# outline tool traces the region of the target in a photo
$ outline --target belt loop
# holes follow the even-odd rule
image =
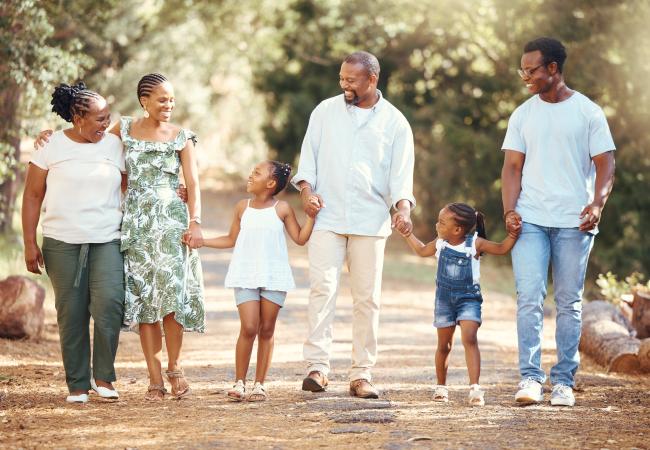
[[[79,287],[80,281],[83,271],[87,264],[87,261],[89,249],[89,245],[89,243],[81,244],[77,265],[77,271],[74,283],[74,287]]]

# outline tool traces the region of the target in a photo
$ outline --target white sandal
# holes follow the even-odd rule
[[[471,406],[485,406],[484,393],[485,393],[478,384],[471,385],[468,397],[468,401]]]
[[[245,400],[245,395],[246,391],[244,381],[242,380],[238,380],[233,386],[227,393],[227,397],[234,401],[241,401]]]
[[[265,387],[259,382],[255,382],[254,388],[253,389],[248,397],[248,401],[253,402],[262,401],[266,401],[268,397]]]
[[[447,402],[449,401],[448,394],[448,389],[446,386],[442,385],[437,385],[435,386],[434,387],[434,393],[433,400],[437,402]]]

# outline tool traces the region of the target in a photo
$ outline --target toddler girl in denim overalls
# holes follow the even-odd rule
[[[469,376],[470,388],[468,399],[470,406],[481,406],[485,405],[484,392],[479,385],[480,367],[480,353],[477,340],[477,332],[481,322],[481,309],[482,297],[479,283],[480,271],[480,255],[484,253],[498,255],[507,254],[517,240],[518,231],[508,235],[501,244],[486,239],[484,220],[483,214],[462,203],[450,203],[441,210],[436,224],[437,238],[425,244],[412,234],[405,236],[410,247],[419,255],[425,257],[435,255],[438,259],[434,321],[434,325],[437,329],[438,343],[435,358],[437,384],[434,388],[434,401],[448,402],[448,390],[445,384],[450,353],[457,324],[460,326]]]

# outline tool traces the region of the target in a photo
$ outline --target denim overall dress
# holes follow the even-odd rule
[[[457,251],[444,245],[440,252],[438,260],[434,320],[434,326],[440,328],[454,326],[461,320],[469,320],[481,323],[481,311],[482,297],[479,284],[474,283],[472,269],[473,234],[466,236],[464,253]]]

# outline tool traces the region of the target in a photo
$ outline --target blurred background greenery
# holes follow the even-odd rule
[[[569,52],[564,74],[569,86],[586,94],[604,108],[618,149],[615,190],[606,208],[591,261],[591,274],[609,271],[626,274],[636,270],[648,273],[650,266],[650,152],[650,105],[647,87],[650,77],[650,38],[645,28],[650,21],[650,3],[646,0],[372,0],[245,0],[197,1],[188,0],[58,1],[6,0],[0,6],[0,225],[4,247],[18,231],[14,203],[22,178],[21,151],[40,128],[65,125],[48,110],[53,85],[82,79],[111,102],[114,114],[139,115],[135,90],[137,81],[145,72],[163,72],[173,81],[178,99],[175,120],[196,131],[201,138],[200,157],[204,186],[212,179],[245,173],[254,161],[269,156],[296,164],[310,112],[319,101],[339,93],[338,72],[343,56],[360,48],[378,55],[381,65],[380,89],[405,114],[413,127],[416,143],[416,224],[422,237],[430,236],[439,207],[450,201],[467,201],[486,213],[491,237],[502,238],[500,189],[501,145],[510,113],[528,96],[516,72],[524,43],[538,36],[553,36],[563,41]]]

